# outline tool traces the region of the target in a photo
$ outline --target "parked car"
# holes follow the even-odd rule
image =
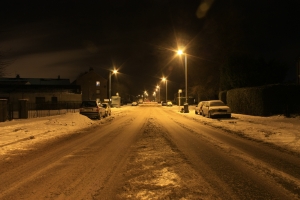
[[[172,106],[172,102],[170,101],[168,101],[167,104],[167,106]]]
[[[111,114],[111,108],[109,103],[102,103],[102,107],[105,108],[105,117],[112,115]]]
[[[136,102],[132,102],[132,106],[137,106],[139,104]]]
[[[162,106],[166,106],[167,104],[167,102],[163,101],[161,103]]]
[[[202,108],[204,104],[206,101],[201,101],[197,104],[199,105],[196,105],[195,110],[195,114],[203,115],[202,114]]]
[[[209,100],[211,101],[206,101],[202,107],[202,115],[207,117],[210,118],[217,116],[222,116],[226,117],[231,118],[231,109],[220,100]]]
[[[102,119],[101,118],[101,117],[105,117],[105,108],[102,107],[101,103],[96,102],[98,101],[88,100],[90,101],[83,101],[80,108],[80,114],[84,115],[90,118]]]

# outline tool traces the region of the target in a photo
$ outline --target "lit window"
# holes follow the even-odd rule
[[[96,86],[100,86],[100,81],[96,81]]]

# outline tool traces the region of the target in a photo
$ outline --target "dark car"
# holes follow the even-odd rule
[[[101,103],[96,102],[98,101],[88,100],[90,101],[83,101],[80,108],[80,114],[84,115],[90,118],[102,119],[101,118],[101,117],[105,117],[105,108],[102,107]]]
[[[161,102],[162,106],[167,106],[167,102],[163,101],[162,100],[162,104]]]

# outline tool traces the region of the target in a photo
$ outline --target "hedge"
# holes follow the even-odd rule
[[[242,88],[234,89],[227,91],[226,101],[228,105],[234,113],[246,114],[260,116],[268,116],[276,114],[284,114],[288,116],[293,113],[300,113],[300,85],[267,85],[265,86],[258,87]]]

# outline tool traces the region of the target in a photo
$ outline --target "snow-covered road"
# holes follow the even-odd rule
[[[77,131],[92,126],[103,123],[107,120],[112,120],[133,107],[130,106],[124,106],[120,108],[113,108],[113,114],[111,118],[103,119],[99,121],[92,120],[80,115],[79,113],[69,113],[55,116],[29,119],[8,121],[0,123],[0,155],[15,149],[23,149],[30,148],[30,145],[50,138],[57,137]],[[289,118],[277,115],[277,116],[266,117],[252,116],[237,114],[233,114],[231,119],[210,119],[194,114],[194,106],[190,106],[190,113],[180,113],[178,105],[172,107],[162,107],[173,111],[175,116],[175,114],[184,116],[198,121],[201,123],[211,126],[234,132],[244,137],[250,138],[272,144],[300,154],[300,116]]]
[[[276,130],[283,130],[288,133],[293,132],[295,137],[299,137],[296,127],[298,118],[287,119],[277,116],[266,118],[238,115],[233,114],[233,119],[210,119],[194,114],[192,106],[189,113],[179,113],[179,107],[137,107],[125,106],[112,109],[112,116],[101,120],[92,120],[75,113],[36,119],[20,120],[5,122],[0,125],[1,130],[0,181],[0,199],[277,199],[300,199],[300,191],[299,154],[288,152],[284,149],[294,150],[298,141],[291,145],[287,142],[277,143],[274,138],[283,137]],[[281,128],[287,125],[287,129]],[[273,128],[277,124],[278,128]]]

